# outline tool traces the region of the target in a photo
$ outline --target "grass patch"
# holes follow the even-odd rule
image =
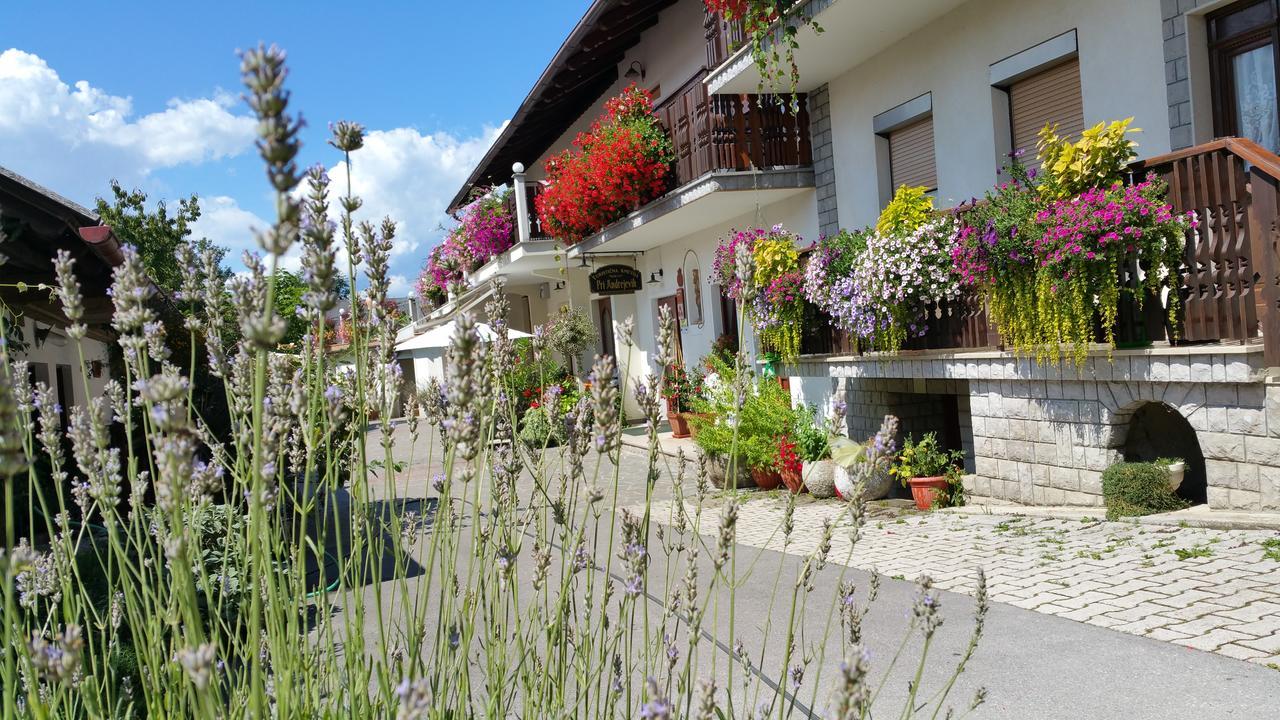
[[[1262,541],[1260,544],[1263,549],[1263,559],[1280,562],[1280,537],[1273,537]]]
[[[1214,554],[1211,548],[1202,546],[1198,546],[1190,548],[1177,548],[1172,552],[1177,556],[1179,560],[1183,561],[1195,558],[1205,558],[1210,557]]]

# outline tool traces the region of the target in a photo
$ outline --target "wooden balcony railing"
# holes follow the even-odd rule
[[[706,74],[703,70],[655,107],[655,111],[670,135],[676,154],[676,185],[682,185],[710,172],[722,170],[743,171],[754,169],[809,166],[812,162],[808,114],[804,94],[798,95],[799,111],[794,113],[777,102],[774,97],[749,94],[708,95],[702,81]]]
[[[1139,180],[1151,171],[1169,183],[1169,200],[1176,212],[1193,212],[1198,219],[1198,228],[1188,231],[1182,286],[1182,316],[1178,335],[1181,341],[1193,343],[1220,341],[1246,342],[1262,337],[1268,366],[1280,366],[1280,265],[1277,261],[1277,220],[1280,216],[1280,158],[1247,139],[1225,138],[1134,164],[1134,179]],[[1163,322],[1146,316],[1134,322],[1142,324],[1148,339],[1165,339],[1168,334]]]
[[[725,20],[721,13],[704,11],[704,27],[706,43],[706,68],[711,69],[717,68],[732,54],[745,45],[747,39],[742,22]]]

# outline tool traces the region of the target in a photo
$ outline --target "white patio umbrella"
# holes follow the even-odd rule
[[[397,352],[434,348],[444,348],[449,346],[456,331],[456,320],[450,321],[425,332],[402,341],[394,347]],[[497,337],[496,332],[488,325],[484,323],[476,323],[477,333],[482,342],[490,342]],[[528,333],[513,329],[508,329],[508,337],[515,339],[533,337]]]

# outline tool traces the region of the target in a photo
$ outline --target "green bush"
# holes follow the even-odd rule
[[[827,459],[831,456],[829,441],[829,434],[826,428],[820,426],[814,419],[816,409],[808,405],[802,405],[795,409],[796,421],[793,435],[799,452],[803,460],[811,462]]]
[[[777,466],[779,439],[787,435],[794,426],[795,417],[791,407],[789,393],[773,379],[758,379],[752,392],[748,392],[741,410],[736,412],[722,406],[716,408],[718,416],[712,423],[699,423],[699,435],[695,441],[704,452],[718,456],[728,456],[735,447],[735,421],[737,425],[736,450],[751,468],[773,468]]]
[[[530,407],[525,413],[521,421],[519,433],[520,440],[530,447],[536,449],[560,445],[564,440],[564,429],[563,424],[559,422],[553,423],[543,407]]]
[[[1177,510],[1185,507],[1189,504],[1175,495],[1169,488],[1169,476],[1167,467],[1162,464],[1121,462],[1108,467],[1102,475],[1102,486],[1108,519],[1122,517],[1146,515]]]

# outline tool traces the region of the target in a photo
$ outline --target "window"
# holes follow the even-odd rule
[[[601,344],[601,351],[604,356],[616,357],[614,332],[615,332],[612,313],[612,301],[609,297],[596,301],[598,308],[599,329]]]
[[[890,161],[890,173],[892,185],[895,189],[904,185],[915,187],[922,186],[931,191],[936,190],[937,186],[932,117],[929,116],[893,131],[888,134]]]
[[[1078,58],[1072,58],[1067,61],[1014,82],[1009,86],[1010,128],[1013,150],[1026,150],[1023,162],[1029,167],[1036,167],[1035,156],[1039,132],[1047,125],[1058,125],[1057,134],[1064,137],[1078,137],[1085,129]]]
[[[1277,62],[1278,30],[1276,0],[1236,3],[1209,15],[1207,19],[1215,133],[1220,136],[1237,136],[1251,139],[1273,152],[1280,151],[1280,106],[1277,99]]]
[[[887,203],[899,186],[924,186],[930,192],[938,187],[935,159],[931,93],[925,93],[873,117],[873,130],[879,137],[878,157],[881,173],[880,179],[882,203]]]
[[[1022,163],[1029,168],[1035,168],[1039,133],[1045,126],[1056,125],[1058,135],[1065,137],[1078,137],[1085,128],[1076,29],[1071,29],[990,65],[990,81],[995,91],[993,95],[997,148],[1001,156],[1008,151],[1023,151]],[[1003,165],[1003,156],[997,160]]]

